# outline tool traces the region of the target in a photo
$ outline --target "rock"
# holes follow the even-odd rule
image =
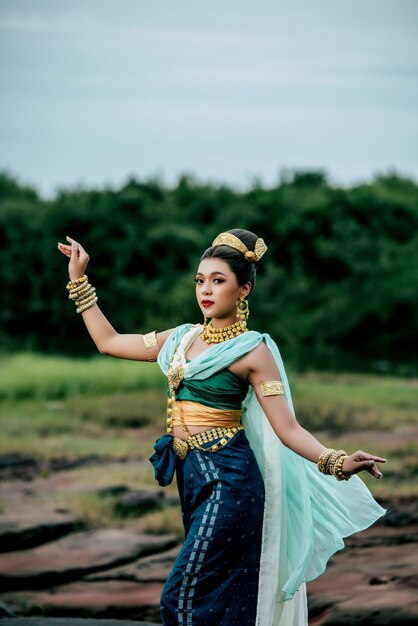
[[[312,619],[318,615],[321,615],[327,609],[333,606],[335,602],[329,597],[319,594],[313,595],[308,595],[308,610],[310,619]]]
[[[312,611],[310,615],[310,626],[346,626],[350,625],[384,626],[388,624],[407,624],[418,623],[418,599],[416,591],[418,584],[418,562],[416,556],[416,544],[385,545],[381,543],[373,547],[355,546],[336,553],[330,561],[331,565],[322,576],[308,583],[308,604]],[[378,532],[392,532],[392,528],[375,527],[362,532],[362,536]],[[330,603],[327,608],[326,601]],[[319,602],[314,601],[319,597]]]
[[[126,565],[87,575],[84,579],[91,581],[114,580],[129,580],[139,582],[160,582],[164,583],[182,546],[176,546],[170,550],[139,559]]]
[[[40,588],[58,584],[65,581],[75,580],[83,575],[130,562],[140,557],[166,550],[177,544],[176,539],[171,535],[156,536],[118,528],[108,528],[74,533],[58,540],[29,550],[10,552],[0,555],[0,588],[4,591],[16,589],[29,589]]]
[[[38,473],[38,463],[33,457],[14,454],[8,455],[0,455],[0,476],[2,480],[13,477],[29,480]]]
[[[364,532],[357,533],[345,539],[345,543],[348,549],[357,548],[363,548],[383,546],[392,546],[405,544],[418,543],[418,525],[403,527],[402,532],[398,528],[387,525],[377,525]]]
[[[144,456],[132,457],[115,457],[108,455],[87,455],[83,457],[57,457],[46,460],[40,460],[29,456],[13,455],[0,455],[0,478],[3,480],[15,479],[31,481],[41,474],[45,477],[51,473],[69,470],[84,466],[99,465],[106,465],[118,462],[122,463],[135,461],[140,462],[144,461]]]
[[[110,486],[99,487],[101,488],[94,487],[93,491],[98,495],[102,497],[112,497],[119,496],[129,491],[129,488],[125,485],[108,485]]]
[[[165,504],[169,506],[178,507],[180,507],[180,499],[178,495],[166,495],[165,500]]]
[[[12,617],[16,615],[15,611],[14,611],[4,603],[0,601],[0,619],[6,617]]]
[[[162,623],[160,622],[133,622],[126,620],[102,619],[79,618],[69,617],[17,617],[13,619],[6,619],[2,622],[2,626],[155,626]]]
[[[399,528],[418,524],[418,500],[414,499],[404,498],[394,503],[387,502],[385,506],[389,509],[387,515],[380,521],[384,525]]]
[[[83,524],[80,519],[69,513],[59,509],[44,508],[40,509],[33,506],[20,506],[2,514],[0,521],[0,552],[7,552],[19,550],[24,550],[54,540],[78,529],[82,528]]]
[[[23,616],[35,615],[69,617],[75,616],[108,618],[117,619],[121,618],[160,622],[159,604],[163,583],[150,583],[146,584],[127,581],[113,581],[91,582],[78,581],[65,585],[57,586],[47,590],[15,593],[6,594],[5,598],[8,605],[12,607],[17,613]]]
[[[403,605],[410,600],[405,593],[399,592],[399,593],[391,594],[379,600],[375,598],[367,600],[364,598],[357,598],[354,604],[352,600],[331,608],[328,614],[321,623],[321,626],[351,626],[354,624],[357,626],[391,626],[395,625],[410,626],[415,626],[418,622],[418,609],[417,605],[413,606]]]
[[[115,511],[123,515],[132,514],[140,515],[161,507],[162,506],[165,495],[163,491],[149,490],[142,489],[140,490],[130,490],[124,493],[117,498],[114,505]]]

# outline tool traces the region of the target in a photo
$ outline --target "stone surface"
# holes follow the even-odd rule
[[[69,533],[81,528],[83,524],[77,517],[65,511],[46,507],[40,508],[36,508],[30,505],[24,506],[14,507],[10,510],[2,514],[0,518],[0,552],[6,552],[18,550],[24,550],[58,538]]]
[[[4,602],[20,616],[39,614],[46,616],[71,616],[136,619],[159,621],[159,602],[162,589],[162,583],[139,583],[128,581],[110,581],[92,582],[78,581],[64,585],[56,586],[47,590],[4,594]]]
[[[129,490],[115,498],[114,509],[121,514],[133,514],[140,515],[150,511],[161,507],[164,501],[164,497],[165,495],[163,491],[139,489],[141,490]]]
[[[75,468],[87,466],[112,464],[119,461],[120,462],[144,461],[144,457],[139,456],[135,459],[131,457],[122,457],[118,459],[112,456],[106,455],[89,455],[82,457],[73,458],[69,457],[57,457],[41,461],[33,457],[14,454],[9,455],[0,455],[0,479],[4,480],[17,479],[25,481],[31,481],[41,475],[70,470]]]
[[[346,540],[347,548],[333,556],[325,573],[314,581],[307,584],[310,626],[346,626],[354,624],[365,626],[384,626],[388,624],[418,624],[418,562],[415,542],[394,543],[394,527],[377,525]],[[416,537],[418,528],[414,527],[402,528],[401,535],[405,532],[406,536]],[[369,534],[374,538],[373,542],[366,541]]]
[[[86,574],[126,563],[147,555],[169,549],[177,543],[172,535],[156,536],[118,528],[108,528],[74,533],[68,536],[53,542],[30,550],[15,552],[10,552],[0,555],[0,587],[3,591],[17,589],[41,588],[64,581],[74,580]]]
[[[164,583],[182,546],[176,546],[167,551],[152,555],[135,561],[126,565],[94,573],[86,576],[85,580],[93,581],[114,580],[129,580],[139,582],[160,582]]]
[[[2,626],[156,626],[156,624],[161,624],[161,622],[133,622],[129,620],[101,619],[78,618],[70,617],[17,617],[12,619],[6,619],[2,621]]]
[[[418,623],[418,614],[417,607],[410,604],[411,600],[410,595],[401,592],[399,593],[392,593],[383,598],[368,597],[364,596],[357,597],[355,603],[351,600],[332,607],[325,617],[322,621],[310,620],[310,626],[354,626],[392,626],[396,625],[403,626],[416,626]]]
[[[161,589],[180,548],[174,538],[138,533],[141,520],[125,520],[122,527],[81,532],[73,529],[65,536],[56,537],[53,533],[65,533],[65,519],[72,521],[67,511],[42,504],[54,494],[78,490],[119,499],[136,494],[149,494],[154,498],[159,489],[133,489],[109,477],[108,484],[78,483],[78,471],[70,471],[71,460],[61,459],[55,463],[55,468],[69,471],[52,471],[54,464],[47,468],[51,472],[33,476],[29,484],[26,479],[5,481],[0,484],[0,495],[9,508],[0,518],[0,539],[9,551],[0,555],[0,624],[7,626],[128,626],[141,624],[140,620],[156,624],[160,623],[158,606]],[[405,498],[381,503],[391,510],[386,518],[371,528],[346,539],[346,549],[334,555],[325,574],[308,584],[310,617],[310,626],[329,626],[405,624],[418,623],[417,610],[418,575],[415,555],[418,541],[418,500]],[[10,459],[4,461],[5,467],[31,468],[31,459]],[[136,471],[149,466],[149,460],[122,460],[124,467],[131,463]],[[166,495],[161,497],[163,505],[178,503],[178,496]],[[135,508],[140,501],[133,498],[132,513],[136,516],[141,510]],[[42,514],[52,532],[43,531]],[[7,538],[7,532],[15,533],[14,546]],[[106,473],[107,461],[96,459]],[[31,542],[49,542],[30,547]],[[21,514],[22,501],[27,509]],[[159,495],[154,502],[158,505]]]

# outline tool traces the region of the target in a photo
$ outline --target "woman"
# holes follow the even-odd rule
[[[89,257],[80,244],[67,237],[71,245],[58,244],[60,251],[70,258],[69,268],[70,280],[67,286],[99,351],[112,356],[143,361],[157,361],[168,378],[167,433],[157,440],[152,458],[156,478],[162,486],[169,484],[176,473],[185,531],[185,541],[163,590],[161,602],[161,613],[164,625],[223,626],[305,626],[307,622],[306,583],[323,573],[330,555],[344,547],[342,538],[369,526],[385,513],[356,474],[366,470],[376,478],[383,477],[375,462],[384,463],[385,459],[360,450],[350,455],[342,450],[327,449],[296,421],[285,370],[277,346],[268,335],[247,329],[248,300],[255,283],[257,265],[267,248],[263,240],[247,230],[233,229],[218,236],[202,256],[196,276],[196,297],[204,317],[204,324],[184,324],[174,329],[142,335],[117,333],[97,306],[97,296],[84,273]]]

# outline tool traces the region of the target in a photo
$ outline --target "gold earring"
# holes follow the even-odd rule
[[[246,325],[247,320],[249,315],[249,305],[247,300],[242,296],[241,296],[239,300],[236,302],[237,306],[237,317],[242,320],[242,322]]]
[[[204,316],[204,322],[203,327],[205,333],[207,326],[207,318],[208,317]]]

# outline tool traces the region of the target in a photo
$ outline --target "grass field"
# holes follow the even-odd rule
[[[111,457],[115,459],[149,457],[155,440],[164,430],[166,398],[166,381],[157,364],[118,360],[101,355],[86,359],[55,358],[29,354],[1,357],[0,398],[0,455],[23,454],[44,461],[59,457],[76,458],[92,455]],[[383,480],[377,481],[363,471],[361,475],[375,496],[417,495],[418,455],[418,381],[358,374],[312,373],[301,375],[289,374],[297,416],[300,423],[315,434],[324,445],[345,448],[349,453],[359,448],[386,457],[389,463],[381,467],[384,474]],[[142,478],[137,469],[130,478],[126,473],[129,469],[108,465],[106,472],[107,481],[153,484],[151,465]],[[95,470],[79,468],[79,480],[83,482],[83,472],[92,480]],[[97,503],[97,511],[105,518],[104,503]],[[164,514],[160,514],[155,523],[164,523]],[[104,468],[97,468],[98,477]],[[82,498],[77,505],[83,509]]]
[[[72,397],[79,394],[103,394],[151,389],[164,386],[164,378],[158,364],[117,359],[99,354],[88,358],[54,357],[29,353],[21,353],[9,356],[0,355],[0,400],[59,400]]]

